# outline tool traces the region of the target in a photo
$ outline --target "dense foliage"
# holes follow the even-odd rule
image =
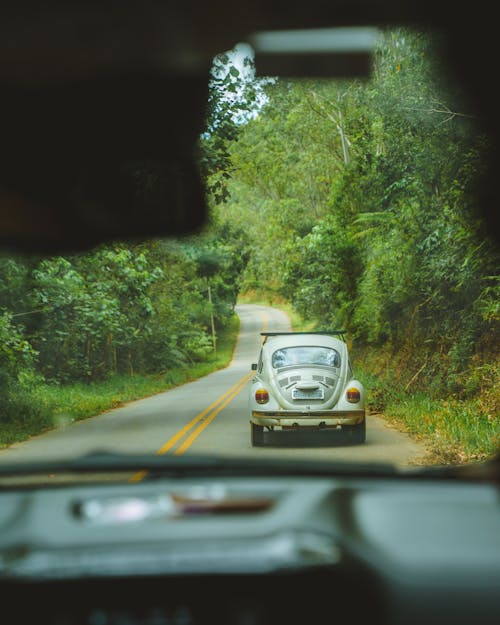
[[[245,229],[218,222],[214,217],[203,233],[180,241],[154,241],[139,243],[113,243],[82,254],[47,258],[19,257],[0,257],[0,424],[8,425],[11,432],[25,419],[40,423],[19,430],[21,436],[51,423],[50,408],[41,416],[38,398],[47,395],[46,384],[62,386],[80,383],[95,383],[122,376],[163,373],[179,367],[192,368],[199,363],[213,358],[220,329],[231,326],[241,275],[248,258],[248,244]],[[238,138],[241,123],[257,106],[260,88],[246,70],[251,61],[243,59],[239,70],[228,53],[214,59],[207,112],[206,132],[200,138],[200,168],[212,199],[221,203],[227,194],[226,183],[230,176],[229,144]]]
[[[8,422],[19,417],[19,402],[22,397],[25,412],[31,391],[43,381],[60,384],[81,381],[93,382],[115,374],[158,373],[176,366],[187,366],[205,359],[215,350],[213,331],[227,324],[232,316],[239,288],[239,278],[245,262],[243,233],[226,226],[213,226],[209,232],[183,242],[155,241],[135,245],[119,243],[101,247],[85,254],[44,258],[0,258],[0,421]]]
[[[0,424],[37,415],[36,388],[43,384],[102,381],[115,374],[154,373],[204,360],[216,347],[217,330],[228,322],[241,289],[286,297],[303,316],[316,321],[319,327],[346,326],[358,354],[382,364],[389,379],[406,390],[431,389],[436,397],[477,397],[490,415],[498,411],[498,356],[500,317],[499,251],[484,232],[477,205],[487,141],[455,86],[443,82],[436,38],[396,29],[381,36],[371,80],[364,82],[254,80],[251,61],[228,54],[215,58],[205,132],[200,139],[200,165],[213,211],[208,230],[189,240],[105,245],[86,254],[44,258],[0,258]]]
[[[488,388],[498,355],[499,302],[498,249],[485,235],[476,209],[487,142],[455,85],[444,83],[438,53],[438,41],[429,35],[397,30],[386,33],[379,42],[372,80],[365,82],[277,82],[267,87],[268,102],[255,120],[249,122],[231,148],[233,172],[224,213],[229,222],[246,225],[254,247],[245,277],[245,288],[277,293],[292,301],[299,313],[316,319],[321,327],[346,326],[356,345],[387,352],[387,362],[399,363],[404,383],[414,387],[421,381],[442,395],[450,391],[458,396]]]

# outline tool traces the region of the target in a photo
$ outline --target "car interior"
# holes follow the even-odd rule
[[[2,465],[0,479],[0,592],[4,622],[52,625],[190,625],[210,623],[241,625],[344,622],[394,624],[497,625],[500,621],[500,457],[476,465],[400,471],[391,466],[239,460],[210,457],[119,456],[97,450],[95,454],[63,462]],[[199,231],[207,219],[205,192],[197,160],[197,141],[205,122],[209,72],[214,55],[247,41],[254,49],[257,74],[292,77],[368,77],[373,31],[395,25],[440,30],[449,75],[462,83],[492,146],[479,209],[491,236],[499,241],[496,148],[500,139],[495,82],[499,52],[493,7],[481,1],[469,7],[446,1],[413,3],[390,0],[313,0],[296,3],[272,0],[247,3],[144,0],[36,3],[24,0],[2,3],[0,26],[1,141],[0,146],[0,243],[5,253],[27,252],[39,255],[86,250],[109,240],[181,236]],[[147,175],[161,172],[160,183],[148,188],[134,173],[139,169]],[[58,483],[42,484],[35,478],[51,473],[63,476]],[[142,468],[148,478],[132,484],[127,477]]]

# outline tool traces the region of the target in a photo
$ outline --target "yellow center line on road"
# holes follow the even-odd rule
[[[158,455],[166,455],[193,427],[197,426],[178,448],[173,455],[182,455],[187,450],[203,431],[215,418],[240,392],[252,377],[255,373],[251,372],[238,381],[225,393],[216,400],[209,406],[197,415],[166,442],[156,453]],[[148,470],[142,470],[137,472],[130,478],[129,482],[139,482],[147,476]],[[263,322],[262,332],[267,332],[269,316],[261,311],[260,316]]]
[[[163,455],[169,452],[185,434],[217,406],[226,397],[240,384],[241,380],[240,380],[223,395],[216,400],[209,406],[196,416],[178,432],[167,441],[156,453],[159,455]]]
[[[184,453],[201,432],[234,397],[239,393],[249,380],[253,373],[252,371],[234,384],[230,389],[197,415],[188,423],[165,443],[155,454],[162,455],[166,454],[196,425],[201,421],[203,422],[188,439],[189,445],[186,440],[181,447],[183,451],[177,450],[176,455]],[[137,472],[130,478],[129,482],[137,482],[142,480],[148,473],[145,469]],[[204,421],[202,421],[207,415],[211,415]]]
[[[175,452],[174,455],[181,455],[187,450],[201,433],[230,402],[235,398],[246,385],[253,375],[253,371],[245,376],[240,382],[239,385],[229,397],[205,419],[198,426],[185,440]]]

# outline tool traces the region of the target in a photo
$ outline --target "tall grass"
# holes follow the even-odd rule
[[[478,397],[466,399],[432,397],[429,393],[422,391],[411,393],[398,384],[396,375],[388,370],[385,374],[375,373],[361,363],[354,362],[357,376],[366,387],[370,412],[382,412],[384,417],[395,423],[401,428],[414,436],[425,440],[430,450],[428,461],[436,464],[459,463],[485,460],[497,454],[500,448],[500,416],[489,411],[486,404]]]
[[[500,420],[492,415],[483,414],[479,400],[462,400],[438,401],[430,399],[421,392],[409,397],[401,398],[399,402],[389,404],[386,410],[386,414],[403,421],[410,432],[426,435],[432,439],[435,454],[444,460],[458,461],[481,460],[494,455],[498,451],[500,444]]]
[[[2,398],[0,412],[0,447],[23,439],[53,426],[53,403],[47,398],[37,396],[37,388],[31,389],[20,388],[10,389],[8,396]]]

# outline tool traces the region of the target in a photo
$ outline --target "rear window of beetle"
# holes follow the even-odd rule
[[[313,346],[297,346],[295,347],[283,348],[274,352],[272,356],[272,364],[273,368],[277,369],[289,366],[312,366],[316,365],[334,367],[340,367],[340,356],[338,352],[332,348]]]

